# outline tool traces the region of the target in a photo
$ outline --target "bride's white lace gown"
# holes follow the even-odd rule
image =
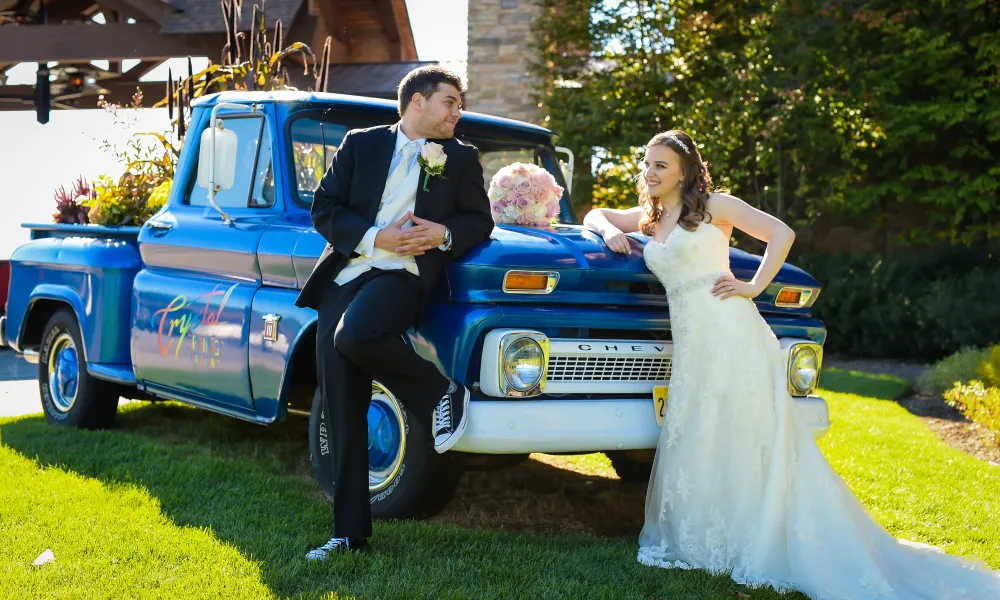
[[[929,546],[898,541],[871,518],[821,454],[808,427],[798,422],[786,387],[785,362],[776,337],[748,298],[734,297],[724,300],[711,296],[714,280],[730,270],[727,236],[713,224],[702,224],[691,232],[676,226],[664,242],[650,241],[644,251],[646,264],[667,289],[674,346],[673,375],[669,385],[668,404],[647,494],[645,524],[640,534],[638,560],[645,565],[673,568],[702,568],[717,574],[729,572],[734,581],[754,586],[768,584],[782,591],[797,589],[816,599],[973,599],[1000,598],[1000,576],[986,567],[954,557]]]

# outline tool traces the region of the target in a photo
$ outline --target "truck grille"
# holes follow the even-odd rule
[[[549,357],[547,381],[552,383],[563,382],[585,382],[589,381],[610,382],[614,381],[641,382],[662,382],[670,379],[671,369],[671,357],[642,358],[636,357],[607,357],[560,355],[554,355]]]
[[[670,379],[673,347],[672,342],[665,340],[569,338],[552,338],[550,344],[545,390],[545,394],[651,394],[654,385],[662,385]]]

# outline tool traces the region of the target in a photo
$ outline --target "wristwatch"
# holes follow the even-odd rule
[[[452,245],[452,235],[449,229],[446,226],[444,236],[444,241],[441,246],[438,247],[442,250],[446,251],[450,250]]]

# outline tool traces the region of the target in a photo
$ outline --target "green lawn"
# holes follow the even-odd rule
[[[635,563],[636,536],[641,525],[644,486],[617,481],[602,454],[583,457],[542,457],[502,471],[466,473],[454,502],[429,522],[377,523],[373,551],[362,556],[342,556],[327,564],[306,564],[302,557],[308,548],[327,539],[331,514],[310,477],[303,421],[264,428],[173,404],[133,404],[124,409],[116,431],[90,432],[49,427],[40,416],[0,420],[0,598],[299,598],[462,598],[536,597],[555,598],[732,598],[730,590],[750,591],[754,599],[804,597],[743,588],[722,577],[647,568]],[[835,427],[820,443],[825,453],[876,518],[897,535],[942,546],[950,553],[976,555],[1000,568],[1000,507],[995,490],[1000,489],[1000,470],[944,446],[915,418],[889,399],[906,388],[896,380],[829,370],[823,377]],[[36,568],[30,564],[45,548],[52,548],[57,562]]]

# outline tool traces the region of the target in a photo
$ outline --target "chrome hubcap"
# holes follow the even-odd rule
[[[56,409],[65,413],[71,409],[77,397],[79,372],[79,363],[77,351],[72,336],[65,332],[60,334],[50,348],[48,359],[48,381],[50,394]]]
[[[380,384],[373,382],[371,402],[367,415],[369,464],[369,492],[378,492],[385,488],[399,472],[405,451],[405,423],[403,419],[402,408],[395,396]]]

